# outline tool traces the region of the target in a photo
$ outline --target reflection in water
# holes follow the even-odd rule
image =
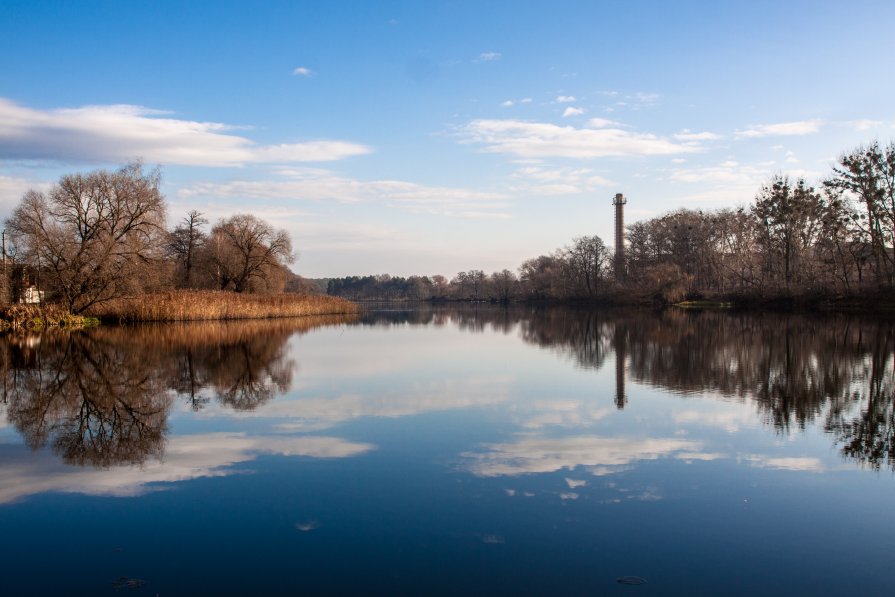
[[[363,322],[370,325],[425,324],[444,325],[449,322],[464,330],[479,332],[489,329],[506,334],[516,329],[523,341],[553,350],[573,360],[578,367],[600,369],[613,351],[616,370],[615,406],[622,410],[627,403],[626,378],[681,394],[714,394],[726,399],[754,402],[767,424],[783,432],[819,422],[833,436],[843,455],[872,468],[895,467],[895,323],[889,319],[873,319],[843,315],[750,314],[713,311],[670,310],[659,313],[617,310],[603,311],[527,308],[505,309],[483,308],[453,311],[428,309],[370,315]]]
[[[232,466],[252,460],[259,454],[274,454],[320,458],[341,458],[359,455],[373,449],[374,445],[347,441],[341,438],[320,436],[282,437],[254,437],[239,433],[218,433],[174,436],[167,445],[164,460],[147,460],[140,468],[119,466],[111,469],[99,469],[79,467],[62,467],[52,459],[39,454],[36,459],[31,459],[26,466],[0,466],[0,505],[26,496],[48,491],[74,492],[92,495],[119,496],[136,496],[149,491],[153,484],[227,475],[233,472]]]
[[[478,309],[421,308],[408,311],[374,311],[355,323],[362,326],[449,326],[471,333],[515,334],[525,342],[558,353],[584,369],[600,369],[610,362],[614,364],[616,385],[612,402],[583,409],[554,402],[521,425],[532,430],[554,422],[595,420],[606,415],[605,408],[625,409],[629,399],[627,381],[649,384],[675,393],[708,396],[754,404],[765,422],[782,433],[819,423],[832,437],[844,456],[872,468],[895,467],[895,338],[892,321],[837,315],[814,317],[774,314],[745,314],[711,311],[595,311],[560,309],[482,307]],[[290,389],[297,366],[287,351],[287,339],[318,326],[347,322],[339,317],[276,322],[211,323],[101,329],[27,337],[7,337],[0,341],[6,417],[33,449],[48,445],[68,463],[101,466],[142,463],[149,457],[159,458],[165,449],[166,423],[173,402],[180,399],[197,411],[213,400],[231,411],[250,412]],[[312,396],[263,409],[267,416],[285,417],[280,429],[309,431],[363,416],[402,416],[438,409],[508,401],[508,380],[498,376],[479,379],[481,388],[447,383],[443,392],[419,386],[409,395],[347,393],[334,397]],[[517,446],[502,443],[499,451],[508,457]]]
[[[471,472],[481,476],[510,476],[522,474],[554,472],[565,469],[569,471],[583,466],[591,475],[599,476],[621,470],[635,461],[656,459],[673,455],[683,459],[711,459],[714,455],[701,453],[701,443],[693,441],[669,438],[649,438],[641,439],[619,438],[607,438],[591,436],[556,438],[524,437],[516,442],[490,445],[485,453],[468,453],[463,455],[471,462],[468,467]]]
[[[290,388],[295,364],[287,357],[286,342],[293,334],[306,332],[316,327],[347,322],[342,318],[307,318],[272,322],[208,323],[152,326],[136,328],[116,327],[70,332],[51,330],[37,336],[5,336],[0,343],[4,381],[3,396],[9,422],[21,432],[28,446],[35,450],[48,444],[66,463],[102,467],[124,464],[142,464],[149,458],[160,459],[164,453],[169,411],[175,396],[183,396],[196,411],[212,399],[204,393],[208,390],[224,406],[238,410],[251,410]]]
[[[603,357],[595,358],[594,346],[611,344],[616,352],[616,406],[623,409],[625,402],[625,361],[632,379],[679,393],[716,393],[727,398],[754,401],[765,420],[779,430],[802,429],[809,423],[821,422],[835,438],[844,455],[875,468],[885,465],[895,468],[895,382],[893,322],[841,316],[810,317],[794,315],[667,311],[661,314],[606,314],[601,325],[586,318],[551,318],[548,325],[565,324],[574,328],[547,333],[523,331],[523,338],[554,338],[559,348],[584,366],[601,367]],[[604,343],[592,340],[584,330],[598,329],[605,337]],[[534,317],[527,324],[533,327],[548,322]]]
[[[840,316],[820,318],[716,312],[592,311],[482,308],[376,313],[296,339],[291,321],[98,329],[27,337],[0,337],[0,365],[4,382],[0,415],[0,525],[6,536],[4,594],[105,594],[140,577],[151,594],[417,594],[422,586],[446,593],[610,594],[625,575],[641,576],[664,594],[752,594],[773,585],[779,594],[892,594],[887,562],[895,520],[888,510],[894,488],[890,475],[863,474],[853,463],[886,468],[892,465],[893,347],[892,322]],[[66,558],[33,558],[51,547]]]
[[[155,363],[127,344],[111,341],[102,334],[56,333],[45,333],[38,342],[28,338],[8,338],[3,347],[9,353],[6,361],[12,365],[5,375],[9,421],[19,429],[30,447],[36,449],[49,443],[65,462],[78,465],[89,464],[102,467],[120,463],[138,464],[148,456],[160,456],[163,450],[170,399],[166,394]]]
[[[615,363],[616,371],[615,386],[616,390],[615,395],[615,404],[618,409],[624,409],[627,402],[627,396],[625,388],[626,382],[626,362],[627,352],[626,335],[622,329],[613,334],[614,340],[613,345],[615,353]]]
[[[731,315],[720,313],[686,313],[672,312],[645,322],[628,321],[624,326],[629,329],[632,378],[680,392],[713,391],[727,397],[748,398],[755,402],[766,421],[778,429],[803,428],[809,423],[822,422],[826,430],[834,436],[844,455],[875,468],[885,465],[895,468],[893,405],[895,398],[895,369],[893,363],[893,326],[891,321],[873,321],[841,316],[818,318],[790,315]]]

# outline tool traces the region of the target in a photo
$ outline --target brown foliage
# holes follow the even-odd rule
[[[64,176],[47,194],[31,190],[26,194],[8,222],[18,260],[38,272],[42,281],[71,312],[79,313],[93,305],[115,297],[157,287],[164,277],[158,269],[162,261],[160,246],[164,234],[165,202],[159,190],[160,178],[158,171],[144,173],[142,163],[134,162],[114,172],[104,170]]]
[[[208,320],[259,319],[316,315],[357,314],[360,308],[353,303],[337,297],[286,294],[274,295],[252,295],[221,291],[172,291],[163,293],[116,299],[96,306],[90,310],[90,314],[105,320],[116,320],[121,322],[150,321],[185,321]]]

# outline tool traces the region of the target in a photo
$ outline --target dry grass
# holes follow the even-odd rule
[[[31,330],[39,330],[49,327],[77,328],[95,324],[96,320],[92,318],[73,315],[59,305],[13,304],[0,310],[0,330],[6,330],[10,329],[18,331]]]
[[[216,320],[262,319],[324,315],[351,315],[360,312],[357,305],[341,298],[325,296],[311,296],[291,294],[265,295],[242,294],[223,291],[174,291],[109,301],[89,309],[89,315],[108,321],[131,322],[207,321]]]

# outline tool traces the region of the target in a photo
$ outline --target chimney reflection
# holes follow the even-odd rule
[[[627,398],[625,385],[626,379],[626,368],[627,346],[625,328],[621,326],[616,325],[614,333],[614,342],[616,374],[616,383],[615,404],[618,410],[623,410],[627,402]]]

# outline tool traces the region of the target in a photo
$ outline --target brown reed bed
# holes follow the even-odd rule
[[[95,318],[74,315],[60,305],[18,304],[12,304],[0,310],[0,331],[5,330],[23,331],[28,330],[38,331],[48,327],[71,328],[84,327],[98,323]]]
[[[132,322],[209,321],[214,320],[264,319],[326,315],[353,315],[359,313],[360,308],[355,304],[338,297],[290,294],[264,295],[245,294],[223,291],[173,291],[111,300],[90,308],[88,314],[103,321]]]

